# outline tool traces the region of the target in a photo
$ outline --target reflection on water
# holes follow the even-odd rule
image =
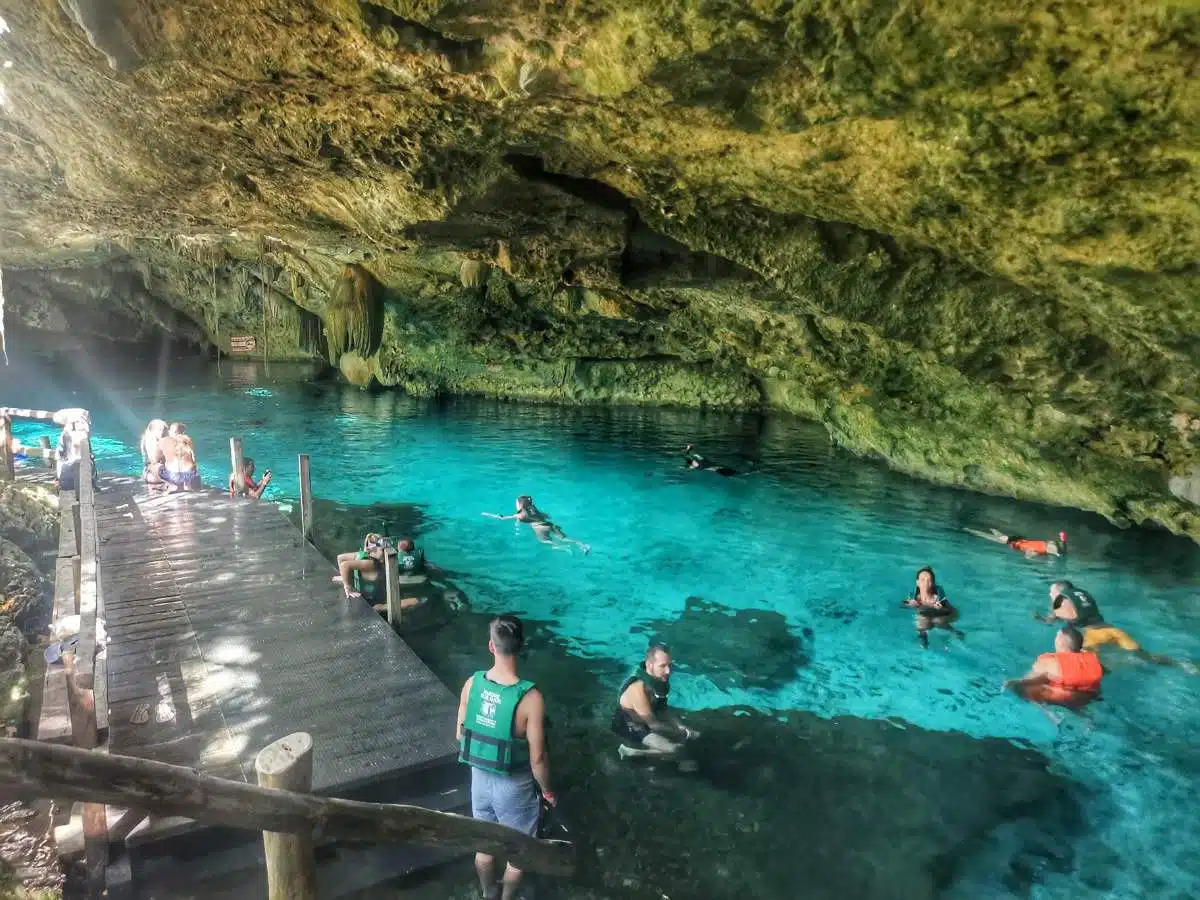
[[[1187,659],[1200,656],[1200,553],[1192,543],[1152,530],[1119,531],[1093,515],[926,486],[833,449],[819,428],[790,419],[674,410],[585,409],[460,400],[436,402],[295,380],[284,365],[272,365],[270,380],[203,369],[181,373],[176,385],[121,372],[75,396],[51,373],[11,396],[31,405],[91,405],[104,443],[102,465],[137,471],[136,436],[151,416],[188,421],[207,481],[225,482],[230,435],[242,435],[248,453],[276,475],[267,496],[296,495],[295,454],[311,453],[315,492],[335,504],[317,517],[325,550],[349,549],[378,526],[414,531],[432,560],[450,569],[475,612],[413,637],[414,645],[451,687],[484,662],[483,623],[492,612],[517,611],[536,626],[525,666],[547,691],[555,721],[554,752],[593,854],[584,882],[609,897],[728,896],[795,897],[796,864],[803,866],[807,896],[1197,896],[1196,840],[1175,800],[1196,791],[1200,722],[1196,678],[1111,655],[1103,702],[1057,727],[1042,711],[998,690],[1050,647],[1053,631],[1032,621],[1031,610],[1045,610],[1047,584],[1066,576],[1096,594],[1106,615],[1152,650]],[[672,643],[679,666],[671,697],[709,720],[715,732],[700,781],[620,766],[607,726],[619,681],[653,634]],[[935,633],[923,654],[899,601],[927,563],[961,611],[965,643]],[[522,526],[483,518],[481,511],[507,511],[520,493],[529,493],[568,533],[592,544],[590,557],[550,552]],[[1039,536],[1067,530],[1073,551],[1066,559],[1030,560],[963,532],[966,526]],[[736,479],[683,470],[680,448],[689,441],[711,458],[754,473]]]

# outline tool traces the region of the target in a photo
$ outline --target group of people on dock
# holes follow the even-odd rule
[[[161,419],[153,419],[148,425],[141,438],[140,449],[143,461],[143,479],[152,489],[172,493],[198,491],[202,486],[194,443],[183,423],[177,422],[170,424]]]

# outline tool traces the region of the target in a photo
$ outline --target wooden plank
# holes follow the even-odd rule
[[[60,513],[59,530],[59,542],[58,557],[71,557],[77,554],[77,537],[75,528],[76,514],[76,501],[73,492],[61,491],[58,496]]]
[[[97,730],[102,734],[107,731],[109,724],[109,703],[107,669],[107,655],[102,653],[96,660],[94,696],[95,700]]]
[[[56,469],[56,455],[54,450],[52,449],[49,437],[44,435],[39,437],[39,445],[42,458],[44,461],[47,469]]]
[[[9,407],[0,407],[0,416],[15,418],[28,419],[44,421],[53,421],[55,417],[55,412],[25,408]]]
[[[311,541],[313,534],[313,500],[311,484],[310,457],[306,454],[300,454],[298,459],[300,491],[301,537],[302,541]]]
[[[72,559],[59,557],[56,562],[53,614],[53,623],[56,624],[63,619],[74,615],[76,611],[75,574],[75,566]]]
[[[10,482],[15,480],[15,467],[11,444],[12,440],[11,420],[10,416],[0,412],[0,481]]]
[[[231,476],[234,485],[231,491],[231,496],[245,496],[245,483],[243,475],[244,466],[243,443],[241,437],[230,437]]]
[[[61,663],[45,667],[41,704],[36,735],[38,741],[60,743],[70,743],[72,739],[72,728],[65,669]]]

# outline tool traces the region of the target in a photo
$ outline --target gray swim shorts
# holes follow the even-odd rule
[[[528,771],[510,776],[506,776],[472,767],[471,773],[472,812],[473,818],[497,823],[531,836],[537,836],[540,819],[540,801],[532,773]]]

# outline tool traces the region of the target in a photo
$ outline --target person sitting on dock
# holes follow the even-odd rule
[[[140,440],[140,450],[143,460],[143,480],[149,484],[160,484],[158,453],[159,444],[168,434],[168,425],[163,419],[153,419],[148,424]]]
[[[375,600],[376,586],[383,581],[383,568],[387,543],[384,537],[376,533],[370,533],[365,536],[362,549],[356,552],[338,554],[337,561],[339,574],[332,579],[334,583],[343,585],[346,598],[353,599],[365,596],[370,600]]]
[[[1121,649],[1135,654],[1140,658],[1155,664],[1176,666],[1192,674],[1197,674],[1197,665],[1189,661],[1176,660],[1170,657],[1145,651],[1138,642],[1124,630],[1106,622],[1100,612],[1097,603],[1090,593],[1074,586],[1071,581],[1057,581],[1050,586],[1051,607],[1047,616],[1034,612],[1035,619],[1048,624],[1062,622],[1081,630],[1084,650],[1093,651],[1107,644],[1115,644]]]
[[[1055,652],[1043,654],[1037,658],[1028,674],[1023,678],[1006,681],[1004,687],[1015,691],[1027,700],[1078,709],[1095,700],[1099,695],[1104,670],[1096,654],[1085,649],[1085,636],[1080,630],[1068,624],[1055,636]]]
[[[964,634],[953,626],[959,615],[958,610],[949,603],[943,590],[937,583],[933,568],[926,566],[917,571],[914,593],[903,601],[902,605],[916,610],[916,627],[919,640],[924,648],[929,648],[928,631],[935,627],[944,628],[962,639]]]
[[[85,410],[78,410],[66,421],[56,446],[57,472],[57,481],[60,490],[72,490],[76,487],[78,470],[90,436],[90,414]],[[93,485],[95,488],[97,475],[93,455],[92,460]]]
[[[736,470],[728,467],[717,465],[694,450],[694,445],[689,443],[684,447],[683,456],[685,463],[685,467],[691,470],[710,471],[726,477],[736,476],[740,473]]]
[[[14,461],[27,461],[29,458],[25,445],[17,437],[11,437],[9,449]]]
[[[460,748],[459,759],[471,767],[472,816],[477,819],[497,823],[534,837],[538,836],[542,799],[552,808],[558,802],[550,787],[550,775],[545,736],[545,700],[533,682],[519,678],[517,655],[523,644],[523,625],[517,617],[504,614],[490,622],[488,647],[494,662],[488,671],[479,671],[467,679],[461,691],[457,719],[457,737]],[[523,873],[509,861],[498,892],[492,855],[477,853],[475,863],[484,898],[514,900]]]
[[[244,457],[240,479],[234,472],[230,474],[228,482],[230,497],[244,496],[254,499],[260,499],[263,493],[270,483],[272,478],[272,473],[269,469],[265,471],[262,480],[258,482],[254,481],[255,463],[252,457]]]
[[[682,724],[668,710],[671,668],[671,658],[668,648],[660,643],[651,643],[642,662],[624,681],[620,689],[611,728],[624,742],[617,748],[621,759],[636,757],[678,757],[685,741],[698,737],[699,733]]]
[[[1061,556],[1067,553],[1067,536],[1065,531],[1060,531],[1056,539],[1041,540],[1003,534],[994,528],[984,532],[968,528],[968,532],[979,537],[1006,545],[1012,549],[1022,553],[1028,558],[1039,556]]]
[[[184,425],[177,422],[170,426],[167,437],[159,441],[157,455],[161,483],[169,493],[198,490],[201,486],[194,444]]]
[[[489,513],[482,513],[488,517],[503,520],[516,520],[530,525],[539,541],[556,549],[570,550],[568,548],[555,543],[556,539],[562,543],[577,544],[586,556],[590,551],[589,545],[566,535],[562,528],[551,521],[548,515],[537,508],[532,497],[526,494],[516,497],[516,512],[512,515],[504,515]]]

